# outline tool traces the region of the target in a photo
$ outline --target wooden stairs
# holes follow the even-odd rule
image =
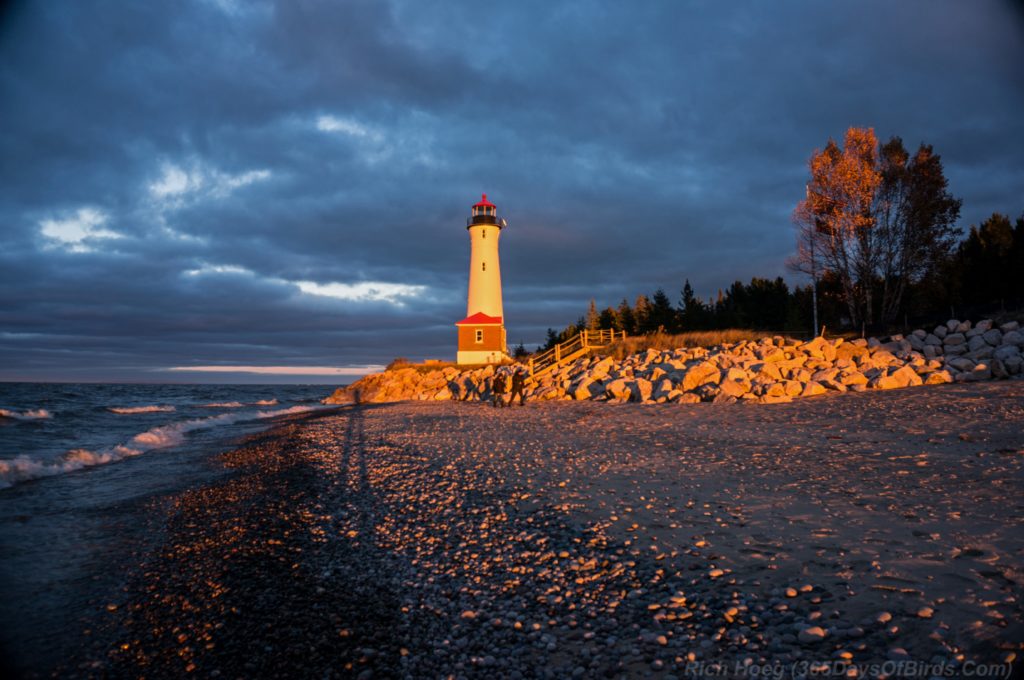
[[[541,376],[588,353],[593,350],[602,348],[616,341],[625,338],[625,331],[607,330],[585,330],[566,342],[556,344],[553,348],[531,358],[528,363],[529,382],[534,382]]]

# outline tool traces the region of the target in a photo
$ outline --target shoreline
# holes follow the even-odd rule
[[[471,402],[369,404],[301,417],[255,436],[219,458],[234,474],[176,495],[163,518],[167,540],[143,558],[79,655],[60,674],[85,676],[244,675],[555,677],[691,675],[700,662],[779,664],[843,660],[863,665],[898,660],[952,664],[1002,662],[1023,637],[1024,507],[1012,500],[1024,482],[1024,382],[1011,381],[844,395],[748,409],[725,404],[661,405],[560,402],[501,410]]]

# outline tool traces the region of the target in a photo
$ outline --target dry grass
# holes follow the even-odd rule
[[[617,359],[622,359],[630,355],[650,349],[662,350],[679,348],[710,347],[716,345],[744,341],[757,340],[775,335],[770,332],[741,329],[726,329],[707,331],[695,331],[678,334],[656,333],[640,336],[633,336],[617,342],[598,352],[602,355],[611,356]]]

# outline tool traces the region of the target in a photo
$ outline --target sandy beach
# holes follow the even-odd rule
[[[478,402],[404,403],[356,406],[289,423],[222,456],[233,476],[180,494],[151,517],[160,546],[140,556],[122,593],[108,604],[65,675],[247,677],[722,677],[838,675],[931,677],[1014,658],[1024,637],[1021,599],[1024,576],[1024,381],[1007,381],[819,397],[779,405],[543,403],[498,410]]]

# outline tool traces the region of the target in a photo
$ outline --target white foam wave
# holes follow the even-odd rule
[[[109,407],[108,410],[113,413],[125,415],[130,414],[152,413],[157,412],[172,412],[176,410],[174,406],[166,405],[148,405],[150,406],[126,407]]]
[[[215,402],[198,405],[205,408],[242,408],[250,406],[271,406],[279,404],[277,398],[270,398],[272,399],[259,400],[249,403],[245,403],[237,401],[221,402]]]
[[[47,419],[51,418],[50,412],[45,409],[28,410],[21,412],[0,408],[0,418],[8,418],[18,420],[30,420]]]
[[[110,463],[141,454],[154,449],[171,447],[183,443],[188,432],[249,420],[264,419],[324,409],[322,406],[294,406],[287,408],[258,412],[254,415],[243,413],[228,413],[206,418],[192,419],[153,428],[134,436],[128,445],[120,445],[97,452],[81,449],[73,449],[54,462],[39,461],[24,455],[8,460],[0,460],[0,488],[5,488],[20,482],[82,469],[88,467]]]

